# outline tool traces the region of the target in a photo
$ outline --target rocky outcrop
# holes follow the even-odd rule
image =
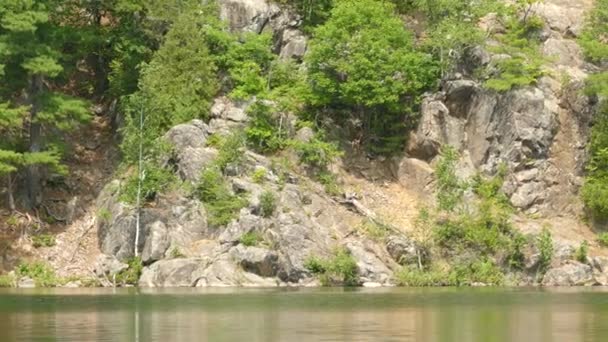
[[[545,275],[544,275],[542,283],[543,286],[573,286],[594,285],[595,281],[593,275],[592,268],[588,265],[572,261],[560,267],[549,269]]]

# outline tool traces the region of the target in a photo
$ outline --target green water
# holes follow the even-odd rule
[[[518,341],[608,342],[608,289],[579,288],[555,290],[523,289],[396,289],[350,290],[336,289],[208,290],[188,289],[184,290],[86,289],[0,290],[0,341],[272,341],[472,341]]]

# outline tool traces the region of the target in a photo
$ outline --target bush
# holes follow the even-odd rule
[[[7,288],[14,287],[16,286],[15,281],[15,280],[12,276],[8,275],[0,275],[0,288]]]
[[[239,243],[245,246],[257,246],[260,242],[264,241],[262,237],[259,233],[251,231],[253,232],[248,232],[242,235],[239,239]]]
[[[588,19],[578,41],[584,52],[586,57],[590,60],[597,63],[608,60],[608,44],[606,37],[608,34],[608,0],[597,0],[595,3],[595,8],[591,11]]]
[[[420,287],[443,286],[450,286],[454,285],[449,282],[450,280],[449,273],[444,271],[432,270],[421,270],[418,268],[404,267],[395,273],[395,281],[398,286]]]
[[[608,219],[608,104],[603,104],[596,115],[594,124],[592,128],[590,140],[588,146],[590,159],[587,165],[587,173],[584,185],[581,190],[581,196],[592,218],[600,221]]]
[[[294,147],[299,157],[300,162],[314,169],[321,170],[325,170],[334,159],[342,155],[341,151],[338,148],[337,144],[325,141],[323,132],[319,132],[308,142],[295,142]]]
[[[453,211],[461,201],[466,185],[460,180],[456,174],[456,168],[459,156],[456,150],[452,147],[448,145],[443,147],[441,151],[440,158],[435,170],[437,179],[437,197],[438,205],[440,210]]]
[[[600,245],[604,247],[608,247],[608,234],[607,232],[603,232],[603,233],[598,234],[597,240]]]
[[[287,128],[281,116],[274,113],[272,107],[262,102],[256,102],[248,108],[247,113],[251,119],[248,126],[245,130],[245,134],[249,145],[254,149],[263,153],[270,153],[284,148],[287,143]]]
[[[583,241],[577,249],[575,250],[574,255],[574,259],[582,263],[586,263],[587,261],[588,252],[589,246],[587,241]]]
[[[143,269],[143,265],[142,261],[140,257],[132,257],[127,262],[128,268],[124,270],[117,274],[115,279],[118,284],[129,285],[137,285]]]
[[[42,247],[51,247],[55,245],[56,243],[55,236],[51,234],[38,234],[40,235],[36,235],[32,236],[32,239],[33,247],[37,248]]]
[[[153,201],[157,194],[167,190],[172,185],[176,183],[177,179],[173,173],[169,170],[158,166],[154,163],[147,162],[143,164],[143,178],[141,184],[141,203]],[[138,189],[139,185],[139,178],[137,174],[135,174],[127,178],[121,190],[120,200],[126,203],[133,204],[137,202]]]
[[[208,215],[208,223],[213,226],[224,226],[236,218],[240,209],[246,206],[247,202],[245,199],[231,193],[219,169],[212,167],[204,170],[195,189],[195,194],[205,205]]]
[[[343,248],[335,250],[332,257],[328,259],[319,258],[314,256],[309,257],[306,261],[304,267],[313,274],[317,275],[322,285],[327,286],[338,284],[349,286],[355,286],[359,283],[357,278],[358,268],[355,260],[347,249]]]
[[[25,263],[21,264],[16,268],[15,273],[17,278],[28,277],[34,280],[37,287],[52,287],[56,286],[59,282],[55,272],[50,265],[42,262],[33,262],[31,263]]]
[[[551,264],[553,256],[554,251],[553,240],[552,235],[548,228],[544,227],[541,232],[541,233],[537,239],[537,243],[540,254],[539,259],[539,272],[543,274],[545,273]]]
[[[260,207],[262,216],[267,218],[273,215],[274,212],[276,208],[276,198],[273,192],[269,190],[263,192],[260,196]]]
[[[504,281],[504,275],[502,272],[492,260],[488,259],[482,259],[454,267],[450,273],[449,278],[451,283],[459,286],[464,285],[472,285],[476,283],[480,283],[488,285],[502,285]]]
[[[244,158],[243,149],[245,146],[245,138],[242,132],[237,131],[231,134],[220,139],[218,155],[215,161],[215,165],[223,172],[229,164],[236,167],[240,166]]]
[[[252,175],[252,179],[254,183],[261,184],[265,181],[266,176],[267,172],[265,168],[256,168]]]

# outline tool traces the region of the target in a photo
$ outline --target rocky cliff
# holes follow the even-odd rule
[[[500,167],[506,168],[506,177],[502,189],[515,209],[512,219],[517,229],[535,237],[549,222],[555,241],[555,255],[548,271],[541,280],[532,276],[537,267],[540,252],[537,247],[526,250],[524,275],[512,284],[579,285],[608,284],[606,253],[592,242],[587,260],[573,261],[573,251],[584,240],[593,241],[593,233],[580,219],[584,209],[577,193],[581,187],[591,122],[597,101],[581,92],[585,78],[595,68],[585,63],[576,41],[585,14],[591,7],[591,1],[548,0],[534,6],[534,11],[546,21],[542,33],[542,51],[549,61],[548,71],[535,85],[499,93],[486,89],[471,73],[472,68],[489,68],[492,61],[500,56],[482,48],[474,49],[456,71],[445,76],[438,91],[424,97],[418,126],[409,137],[407,147],[399,157],[381,160],[353,154],[334,167],[342,179],[344,191],[340,196],[330,195],[301,168],[285,169],[277,166],[276,160],[242,149],[244,163],[227,171],[230,194],[243,194],[248,202],[224,228],[210,224],[204,204],[181,188],[160,195],[140,211],[140,236],[136,247],[137,213],[134,207],[120,201],[121,180],[116,180],[106,185],[97,200],[97,211],[106,213],[95,222],[99,251],[95,272],[108,286],[137,248],[144,267],[138,286],[148,287],[177,286],[256,286],[319,285],[319,277],[310,259],[330,260],[344,250],[356,263],[356,284],[371,286],[395,284],[394,274],[403,264],[420,263],[422,247],[411,237],[418,208],[432,204],[436,184],[435,169],[442,146],[451,145],[459,152],[457,174],[465,179],[476,174],[495,175]],[[218,159],[218,149],[208,138],[214,135],[225,135],[247,124],[246,103],[237,103],[223,97],[216,99],[209,122],[195,121],[175,126],[163,138],[173,149],[172,165],[176,175],[187,184],[196,182],[202,170]],[[307,49],[307,38],[299,29],[302,20],[282,7],[264,0],[221,0],[221,14],[233,31],[273,32],[275,53],[285,59],[301,60]],[[277,201],[272,214],[263,213],[261,196],[269,192]],[[297,130],[292,122],[287,122],[292,138],[305,141],[311,137],[306,128]],[[380,238],[363,233],[369,223],[383,230]],[[340,284],[345,279],[338,277],[332,283]]]

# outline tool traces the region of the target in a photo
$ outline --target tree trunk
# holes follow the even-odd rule
[[[9,208],[12,213],[16,210],[13,193],[13,179],[11,173],[8,173],[7,178],[7,184],[8,202]]]
[[[29,135],[29,153],[35,153],[40,152],[42,148],[42,129],[41,124],[36,121],[38,113],[40,109],[39,96],[42,92],[43,88],[43,77],[40,75],[33,75],[30,80],[30,89],[28,95],[31,107],[30,112]],[[26,205],[31,209],[38,207],[41,203],[41,185],[40,166],[36,164],[27,165],[26,178],[27,196]]]

